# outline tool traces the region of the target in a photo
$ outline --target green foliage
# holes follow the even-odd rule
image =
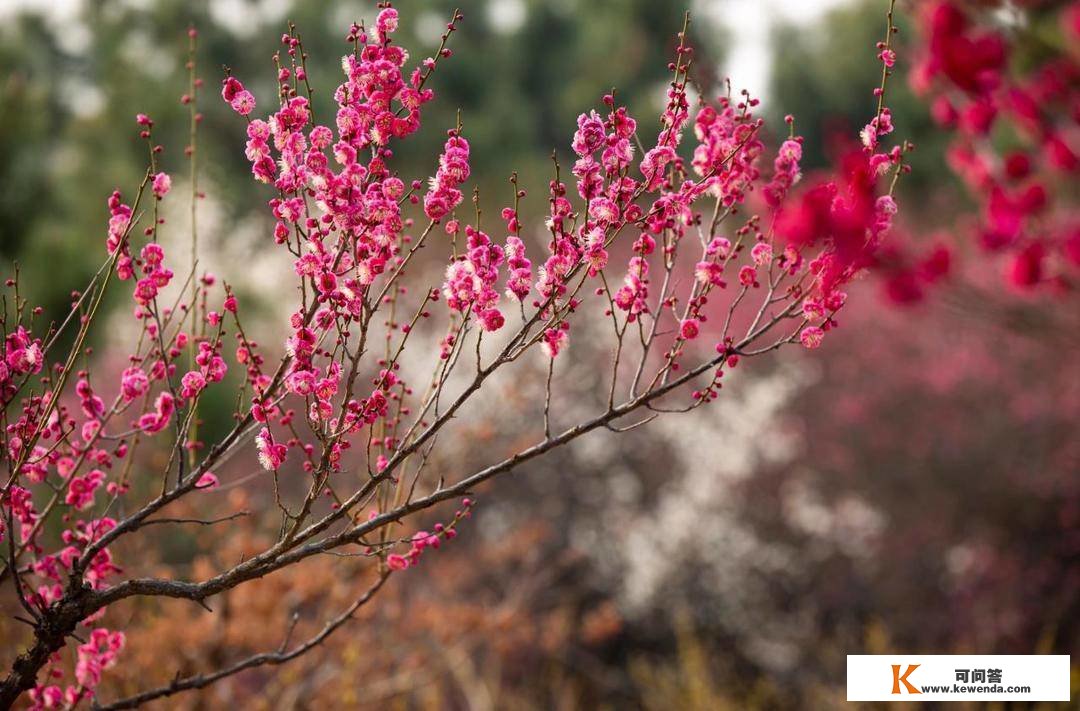
[[[317,121],[333,125],[332,89],[341,81],[340,57],[350,49],[344,40],[348,22],[374,19],[374,3],[296,3],[270,18],[262,2],[211,3],[164,0],[145,5],[106,0],[87,4],[80,19],[87,31],[85,47],[56,41],[56,29],[36,14],[16,17],[0,35],[0,57],[8,71],[0,87],[0,173],[0,257],[23,262],[27,294],[54,319],[65,313],[71,286],[85,283],[104,259],[105,198],[116,187],[130,200],[146,166],[146,145],[138,136],[134,115],[143,112],[155,119],[154,140],[165,147],[160,166],[175,177],[173,200],[186,200],[188,116],[178,97],[187,90],[187,26],[199,28],[199,74],[205,81],[199,107],[204,116],[199,135],[201,182],[225,210],[219,229],[227,232],[241,220],[266,213],[267,188],[253,181],[243,152],[244,126],[220,99],[219,84],[226,65],[256,93],[261,116],[274,104],[275,88],[273,59],[287,18],[295,21],[307,51]],[[658,113],[674,34],[682,27],[683,9],[679,4],[636,0],[477,0],[463,4],[465,19],[450,44],[455,55],[438,70],[433,85],[439,97],[426,111],[421,133],[405,145],[397,161],[403,180],[422,179],[431,174],[447,129],[455,125],[458,108],[473,147],[474,170],[488,226],[493,227],[500,207],[511,202],[510,171],[517,170],[530,194],[521,207],[527,216],[546,209],[545,191],[552,174],[551,149],[557,149],[567,172],[570,139],[578,112],[599,104],[600,93],[613,87],[646,123]],[[436,0],[409,14],[398,35],[416,63],[432,53],[456,3]],[[215,22],[235,6],[251,13],[249,22]],[[695,39],[709,58],[709,41],[716,33],[704,32]]]
[[[827,151],[837,149],[836,138],[854,136],[873,114],[877,103],[872,92],[881,82],[881,62],[876,58],[875,43],[883,39],[885,28],[883,2],[866,0],[832,10],[813,24],[779,26],[774,35],[775,54],[770,93],[772,111],[777,115],[769,122],[776,126],[782,113],[796,116],[796,132],[805,136],[803,168],[807,171],[828,166]],[[914,171],[901,182],[901,190],[914,197],[942,184],[950,176],[943,160],[948,137],[933,124],[924,102],[913,94],[907,83],[907,73],[911,65],[911,45],[916,40],[913,18],[898,10],[897,23],[899,29],[897,70],[888,83],[888,104],[892,111],[898,136],[914,142],[918,148],[910,158]]]

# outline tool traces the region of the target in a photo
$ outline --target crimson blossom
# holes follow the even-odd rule
[[[7,472],[0,495],[4,560],[0,581],[12,584],[34,637],[0,685],[0,707],[26,696],[36,709],[73,705],[92,699],[105,708],[128,708],[212,683],[255,666],[287,663],[343,626],[394,574],[412,569],[453,536],[476,505],[469,496],[484,482],[600,428],[622,433],[669,412],[691,412],[718,397],[724,374],[741,362],[796,342],[815,349],[836,325],[849,282],[873,264],[898,207],[892,196],[907,146],[886,144],[893,129],[884,91],[894,63],[892,12],[878,54],[883,76],[859,149],[845,157],[831,178],[799,186],[802,143],[789,119],[786,139],[771,149],[749,93],[691,100],[687,84],[694,51],[679,32],[665,107],[652,134],[610,93],[577,120],[568,175],[556,157],[544,224],[528,230],[519,211],[527,192],[516,183],[498,222],[483,221],[478,193],[463,210],[471,170],[467,121],[450,127],[428,184],[395,171],[394,147],[419,131],[425,106],[435,99],[431,78],[452,55],[447,42],[463,17],[454,13],[434,54],[412,66],[408,51],[393,42],[399,13],[385,2],[372,26],[352,25],[332,122],[315,118],[302,39],[291,24],[275,59],[278,93],[267,116],[239,77],[225,76],[220,94],[246,124],[246,151],[254,179],[266,184],[276,249],[293,264],[295,298],[277,357],[247,336],[239,300],[229,284],[199,270],[193,218],[191,266],[173,267],[159,241],[159,202],[178,198],[170,177],[159,170],[151,117],[136,117],[149,156],[145,177],[130,204],[118,190],[108,200],[107,258],[89,286],[75,294],[69,319],[43,328],[11,280],[0,373],[5,419],[3,456]],[[94,696],[104,670],[123,659],[124,634],[105,612],[130,597],[173,597],[202,604],[238,586],[330,551],[366,563],[370,583],[315,636],[266,652],[104,704]],[[505,370],[543,385],[521,447],[473,472],[431,472],[426,466],[433,449],[486,383]],[[259,515],[275,533],[272,545],[201,580],[143,570],[132,546],[150,526],[226,525],[239,515]],[[229,483],[225,461],[252,448],[261,468],[252,485],[273,492],[273,506],[207,521],[168,517],[170,504]],[[572,357],[576,338],[610,343],[606,408],[578,421],[560,422],[558,362]],[[135,333],[123,371],[110,377],[96,372],[85,346],[107,289],[128,287]],[[225,388],[237,406],[230,431],[204,442],[197,415],[206,392]],[[199,82],[194,30],[190,31],[190,87],[181,100],[191,114],[191,211],[195,218]],[[444,262],[442,282],[423,279],[420,250]],[[460,504],[438,522],[416,516],[452,498]],[[78,640],[73,674],[66,651],[69,637]],[[61,334],[74,338],[68,353],[58,355]],[[135,458],[149,447],[159,456]]]
[[[1074,289],[1080,267],[1080,217],[1076,209],[1076,175],[1080,168],[1080,60],[1076,48],[1080,42],[1080,2],[1043,1],[1018,3],[1005,23],[995,1],[975,8],[952,0],[942,0],[921,5],[919,17],[923,37],[911,75],[912,86],[930,99],[933,120],[953,134],[946,161],[976,201],[979,212],[970,236],[987,253],[1004,255],[1004,276],[1009,283],[1023,291],[1038,289],[1062,292]],[[1025,52],[1025,46],[1035,43],[1038,49]]]

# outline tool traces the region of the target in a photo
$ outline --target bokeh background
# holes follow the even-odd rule
[[[389,585],[381,601],[319,650],[287,666],[250,673],[160,707],[216,708],[241,701],[245,708],[827,708],[843,706],[846,653],[1080,653],[1080,331],[1075,307],[1000,292],[997,264],[960,248],[951,278],[936,298],[902,308],[887,302],[877,281],[861,282],[841,328],[814,358],[795,352],[738,375],[717,406],[692,419],[663,420],[620,439],[604,433],[494,484],[455,544]],[[100,264],[109,192],[139,182],[146,160],[132,120],[137,111],[152,115],[175,190],[185,192],[187,115],[177,100],[186,87],[186,27],[200,29],[199,73],[208,83],[201,134],[203,262],[233,284],[255,315],[252,331],[271,343],[284,306],[277,288],[289,263],[273,249],[266,191],[251,180],[237,120],[215,94],[222,66],[229,66],[261,97],[273,95],[272,57],[287,19],[295,21],[307,47],[317,114],[328,115],[348,23],[374,15],[374,3],[264,0],[1,0],[0,5],[0,259],[6,272],[17,261],[32,300],[59,314]],[[550,150],[566,154],[576,116],[614,86],[639,118],[659,112],[673,35],[681,26],[684,3],[643,0],[461,0],[465,17],[419,135],[397,156],[402,174],[423,178],[459,108],[472,145],[474,181],[496,206],[510,199],[509,172],[539,196],[550,178]],[[864,124],[881,68],[872,49],[883,28],[884,1],[692,0],[691,38],[697,49],[696,87],[711,95],[725,92],[724,78],[762,98],[770,131],[784,131],[782,115],[794,114],[807,145],[805,170],[824,166],[834,137]],[[100,691],[108,698],[276,646],[292,612],[313,626],[358,588],[352,568],[333,557],[236,591],[217,603],[215,616],[182,603],[140,603],[115,614],[131,622],[124,664],[108,673]],[[905,239],[928,246],[969,206],[943,161],[945,139],[901,80],[889,99],[900,134],[919,144],[911,179],[902,183]],[[227,536],[189,532],[160,541],[153,564],[199,576],[273,532],[239,521]],[[401,42],[422,57],[436,46],[452,2],[402,2]],[[443,459],[460,470],[515,437],[512,416],[499,423],[477,419]],[[578,407],[602,400],[584,364],[567,376]],[[267,493],[242,482],[216,493],[230,505],[257,509]],[[209,407],[207,437],[229,424]],[[545,203],[526,199],[521,212],[535,218]],[[901,13],[902,41],[913,30]],[[169,222],[184,225],[179,206]],[[5,618],[0,634],[16,634]]]

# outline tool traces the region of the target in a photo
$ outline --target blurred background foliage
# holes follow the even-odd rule
[[[887,652],[1077,653],[1080,588],[1080,456],[1074,430],[1080,411],[1075,314],[973,295],[972,288],[996,280],[975,260],[945,296],[911,310],[886,310],[868,282],[821,358],[777,362],[739,377],[710,416],[690,428],[684,420],[560,453],[485,491],[477,517],[450,549],[387,590],[380,604],[318,652],[281,670],[264,669],[162,707],[216,707],[242,699],[254,708],[358,707],[377,708],[840,708],[845,654]],[[186,27],[198,26],[203,121],[199,139],[202,183],[213,202],[208,241],[236,242],[229,267],[242,272],[272,245],[265,187],[253,182],[242,150],[243,126],[217,95],[224,65],[243,79],[266,107],[274,93],[272,57],[287,18],[296,22],[307,50],[317,118],[328,123],[348,23],[375,15],[372,2],[101,0],[65,16],[15,11],[0,26],[0,260],[20,263],[28,293],[53,316],[66,311],[71,285],[84,283],[104,259],[105,199],[115,186],[131,194],[144,169],[146,145],[137,138],[134,113],[149,113],[179,200],[186,201]],[[403,178],[425,178],[460,107],[487,220],[511,200],[510,170],[530,192],[522,211],[530,217],[542,212],[554,148],[568,169],[568,144],[576,116],[614,87],[641,122],[655,121],[684,4],[651,0],[462,0],[465,21],[451,43],[455,55],[435,75],[436,102],[397,158]],[[107,698],[278,645],[287,607],[312,629],[359,584],[344,560],[328,559],[228,595],[214,617],[183,603],[141,603],[117,615],[133,620],[128,663],[106,675]],[[883,31],[883,1],[851,0],[810,22],[775,23],[770,45],[772,71],[766,91],[768,131],[781,132],[788,112],[806,139],[806,170],[822,168],[837,139],[865,123],[880,70],[872,47]],[[928,240],[966,204],[944,164],[942,136],[900,73],[889,90],[898,133],[919,145],[900,205],[911,240]],[[694,2],[695,84],[709,94],[724,92],[720,67],[740,28],[722,24],[727,1]],[[266,533],[238,524],[224,545],[208,532],[160,541],[161,562],[208,573]],[[417,61],[433,51],[454,2],[404,2],[400,39]],[[478,421],[449,466],[482,464],[485,449],[520,436],[511,411],[495,422]],[[577,389],[563,407],[596,405],[594,372],[568,373]],[[910,41],[912,3],[901,3],[901,41]],[[239,509],[251,493],[241,487],[223,494]],[[161,639],[181,639],[162,664]],[[210,411],[210,433],[226,423]],[[16,633],[5,616],[0,636]],[[129,307],[118,289],[114,307]]]
[[[287,20],[295,21],[309,55],[316,117],[329,123],[333,114],[332,90],[340,81],[340,58],[348,49],[344,39],[349,23],[374,17],[374,3],[352,3],[164,0],[148,3],[107,0],[89,3],[65,26],[32,11],[18,13],[0,29],[0,61],[5,69],[0,90],[0,184],[0,256],[22,262],[30,295],[55,315],[67,309],[69,284],[84,283],[97,267],[106,213],[104,201],[114,187],[133,193],[145,166],[146,152],[133,120],[138,111],[155,119],[155,141],[165,146],[162,168],[178,178],[187,177],[187,111],[177,102],[187,87],[185,27],[199,28],[199,75],[206,81],[199,109],[205,115],[198,140],[205,186],[228,186],[226,194],[216,195],[226,213],[218,229],[225,233],[242,218],[266,214],[264,187],[251,180],[243,150],[243,127],[218,95],[225,66],[250,85],[264,108],[275,92],[272,58]],[[509,172],[517,170],[523,184],[542,196],[552,175],[551,150],[565,155],[578,112],[599,103],[600,94],[615,87],[629,107],[642,117],[658,113],[675,32],[682,26],[683,10],[678,4],[639,0],[475,1],[462,7],[466,19],[452,41],[453,61],[437,76],[438,101],[426,111],[423,131],[404,145],[396,166],[406,179],[426,178],[459,109],[473,148],[473,172],[492,216],[512,199]],[[397,36],[416,62],[433,53],[455,3],[439,0],[409,10]],[[706,26],[694,38],[704,56],[718,57],[724,33]],[[532,214],[544,207],[536,197],[523,208]]]
[[[882,37],[882,3],[860,2],[830,10],[814,25],[784,23],[777,26],[772,39],[774,62],[769,95],[776,99],[769,105],[773,113],[789,113],[795,116],[797,131],[806,137],[803,165],[805,170],[821,169],[828,165],[828,152],[835,149],[839,137],[850,140],[865,123],[868,99],[881,80],[880,67],[871,54],[856,49],[874,46]],[[942,161],[948,136],[932,124],[927,105],[912,93],[903,74],[899,72],[889,84],[889,105],[904,136],[918,146],[911,158],[913,173],[901,183],[907,196],[923,195],[930,189],[941,190],[943,182],[952,181]],[[915,23],[909,15],[899,11],[897,18],[901,47],[912,38]],[[815,31],[828,26],[828,32]]]

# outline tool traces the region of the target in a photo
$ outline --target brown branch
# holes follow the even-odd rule
[[[352,618],[355,612],[373,597],[389,577],[391,571],[383,571],[374,584],[341,613],[327,622],[320,632],[287,652],[288,642],[295,624],[295,617],[291,623],[285,638],[278,650],[254,655],[214,672],[175,679],[167,685],[103,705],[95,704],[93,708],[108,711],[135,708],[152,700],[169,697],[182,692],[206,687],[222,679],[250,669],[266,665],[277,666],[296,659],[318,646]]]

